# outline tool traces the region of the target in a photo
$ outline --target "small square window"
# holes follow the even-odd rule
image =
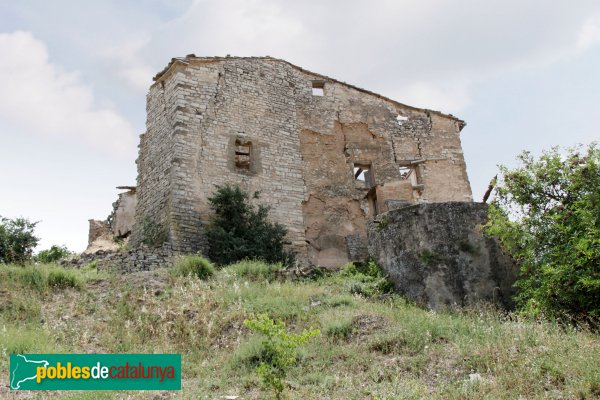
[[[324,82],[322,81],[312,81],[312,94],[315,96],[324,96]]]
[[[243,142],[239,140],[236,140],[235,145],[235,164],[237,168],[242,169],[249,170],[251,161],[250,157],[251,153],[251,142]]]
[[[414,170],[409,167],[403,166],[402,165],[399,169],[401,180],[407,180],[409,179],[411,174],[413,171]]]
[[[410,181],[413,186],[414,186],[418,185],[417,172],[414,166],[400,166],[399,169],[400,175],[400,179]]]
[[[363,183],[365,187],[369,188],[373,186],[373,180],[372,173],[370,165],[360,164],[354,164],[353,173],[354,171],[354,177],[355,181]]]

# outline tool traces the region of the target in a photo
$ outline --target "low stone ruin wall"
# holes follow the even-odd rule
[[[384,269],[400,294],[432,309],[440,309],[471,304],[482,301],[494,302],[507,308],[512,308],[511,296],[515,293],[514,285],[517,270],[512,260],[503,253],[494,239],[483,236],[481,226],[487,222],[487,205],[481,203],[450,202],[413,205],[390,211],[380,215],[368,224],[369,253]]]
[[[176,253],[167,245],[162,247],[151,249],[146,247],[124,251],[108,251],[100,250],[92,254],[82,254],[74,258],[60,262],[63,264],[75,266],[80,268],[96,260],[98,269],[112,269],[121,272],[128,272],[147,271],[162,267],[167,267],[173,264]]]

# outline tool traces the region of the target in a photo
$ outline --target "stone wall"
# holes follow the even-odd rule
[[[153,270],[153,269],[172,266],[175,260],[175,252],[167,245],[160,248],[152,249],[142,247],[126,251],[110,251],[100,250],[92,254],[84,253],[74,258],[61,261],[61,264],[74,266],[80,268],[90,263],[96,261],[98,270],[109,269],[124,273]]]
[[[137,203],[135,213],[135,221],[130,241],[131,245],[135,247],[141,244],[144,238],[142,228],[144,221],[152,221],[168,229],[170,223],[172,202],[171,197],[174,177],[174,145],[172,137],[175,131],[176,123],[173,116],[178,105],[177,101],[176,82],[169,81],[156,84],[151,87],[147,96],[147,107],[146,132],[140,136],[139,153],[136,163],[138,171],[137,182]]]
[[[362,254],[366,244],[366,222],[369,217],[386,210],[391,201],[423,202],[448,201],[471,201],[471,193],[461,149],[459,133],[465,123],[452,116],[407,106],[367,91],[302,69],[284,61],[271,58],[204,58],[190,56],[173,60],[158,76],[148,95],[147,131],[141,138],[138,166],[138,202],[132,239],[134,247],[143,241],[142,220],[152,220],[166,228],[173,250],[180,252],[206,251],[206,242],[201,229],[210,216],[207,198],[215,191],[215,185],[237,184],[250,193],[261,192],[260,201],[272,207],[270,219],[287,227],[290,246],[304,262],[335,268]],[[368,168],[368,183],[355,178],[355,166]]]
[[[391,211],[380,215],[368,225],[369,253],[384,269],[400,294],[433,309],[467,305],[482,301],[494,302],[510,308],[512,304],[511,298],[515,291],[513,287],[517,271],[514,262],[502,252],[495,240],[483,236],[481,226],[487,222],[487,205],[480,203],[450,202],[413,205]]]
[[[346,246],[349,242],[356,244],[358,239],[363,241],[362,246],[366,247],[366,225],[368,218],[387,210],[386,200],[397,200],[409,202],[450,201],[472,201],[471,191],[462,154],[459,134],[464,124],[454,117],[403,105],[325,77],[291,68],[295,80],[297,109],[306,196],[303,206],[305,230],[309,258],[312,263],[327,267],[337,267],[348,261],[347,254],[354,255],[354,249]],[[355,179],[355,165],[369,167],[369,183]],[[313,96],[311,90],[314,82],[321,82],[324,96]],[[402,165],[412,172],[414,180],[404,179],[399,169]],[[373,188],[373,201],[369,202],[368,193]]]

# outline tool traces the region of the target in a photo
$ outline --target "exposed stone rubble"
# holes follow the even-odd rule
[[[89,227],[88,246],[83,253],[86,254],[93,254],[99,251],[114,251],[118,250],[119,246],[113,239],[113,235],[108,222],[99,220],[89,219]]]
[[[62,261],[61,264],[79,267],[83,267],[91,262],[95,261],[99,270],[106,269],[114,270],[125,273],[151,270],[162,267],[170,267],[174,262],[175,254],[168,244],[159,248],[138,247],[140,248],[125,251],[111,250],[98,250],[93,253],[84,253],[76,257]]]
[[[113,210],[106,220],[102,221],[93,219],[89,220],[90,227],[89,228],[88,246],[84,253],[87,254],[93,254],[99,251],[106,251],[110,252],[119,250],[119,244],[115,240],[123,240],[126,242],[133,229],[137,199],[135,187],[127,186],[120,186],[116,189],[127,190],[126,192],[120,193],[117,201],[113,203]]]
[[[434,309],[467,305],[482,301],[497,303],[505,307],[512,307],[511,297],[515,292],[513,285],[518,271],[511,259],[503,253],[496,241],[482,235],[482,225],[487,222],[487,205],[480,203],[449,202],[445,203],[412,205],[382,214],[368,224],[369,253],[385,270],[399,293],[410,299]]]

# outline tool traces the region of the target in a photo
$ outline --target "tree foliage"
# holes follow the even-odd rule
[[[56,262],[71,255],[71,253],[66,246],[52,245],[50,249],[42,250],[35,256],[35,260],[42,263],[51,263]]]
[[[517,284],[520,289],[517,300],[522,309],[535,315],[543,314],[547,317],[583,321],[596,325],[600,317],[600,186],[600,150],[595,143],[586,148],[579,147],[569,150],[562,156],[557,147],[545,152],[536,160],[529,152],[523,152],[518,158],[521,165],[513,170],[500,165],[502,178],[497,189],[497,194],[490,207],[489,220],[486,231],[500,239],[502,245],[517,261],[521,270]]]
[[[34,247],[38,244],[39,238],[34,235],[34,229],[38,222],[32,222],[25,218],[8,219],[0,216],[0,263],[16,263],[23,264],[31,258]]]
[[[292,258],[284,249],[284,238],[287,232],[283,225],[276,223],[272,223],[267,220],[269,207],[262,205],[255,207],[250,203],[249,195],[237,186],[226,185],[217,187],[216,192],[208,199],[211,208],[214,212],[213,218],[206,228],[206,233],[209,243],[209,256],[212,261],[220,265],[227,265],[245,259],[259,259],[269,263],[283,262],[289,264]],[[258,199],[258,193],[254,193],[253,199]]]

